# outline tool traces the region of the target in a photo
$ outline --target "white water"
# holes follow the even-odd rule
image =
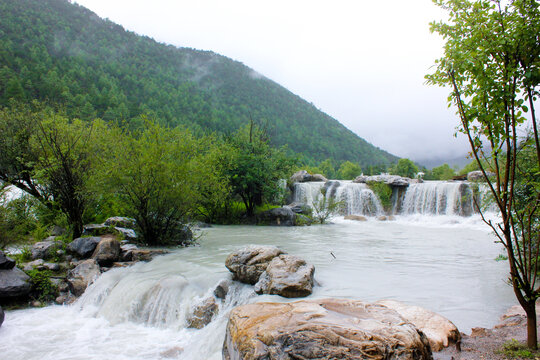
[[[407,189],[403,200],[402,201],[400,213],[407,214],[459,215],[464,215],[464,209],[468,208],[471,211],[465,215],[470,215],[474,206],[473,201],[472,192],[468,184],[461,182],[428,181],[423,183],[414,184],[410,184]]]
[[[221,348],[224,337],[227,313],[235,304],[257,301],[290,301],[278,296],[256,296],[249,285],[236,284],[221,307],[219,315],[210,325],[201,330],[185,329],[185,314],[191,306],[210,292],[220,280],[230,276],[223,264],[227,255],[244,244],[275,244],[292,254],[300,255],[316,266],[315,278],[321,284],[315,288],[312,298],[343,297],[372,301],[389,298],[426,307],[448,317],[465,333],[475,326],[492,327],[504,310],[515,303],[511,288],[505,284],[508,263],[492,260],[502,251],[477,217],[441,216],[416,216],[398,217],[396,222],[381,222],[374,220],[359,222],[336,219],[334,225],[289,228],[236,226],[216,227],[206,230],[199,246],[177,250],[171,254],[157,258],[149,263],[140,263],[129,268],[115,269],[103,274],[74,305],[7,312],[5,321],[0,330],[0,358],[13,360],[50,359],[162,359],[162,353],[179,347],[184,349],[178,359],[221,359]]]
[[[326,195],[334,199],[343,203],[342,215],[358,215],[375,216],[384,214],[383,208],[379,200],[373,192],[366,184],[354,183],[352,181],[336,180],[332,180],[326,190]],[[295,183],[294,186],[293,198],[295,203],[303,203],[313,207],[313,202],[320,201],[324,196],[321,191],[326,185],[322,182],[307,182],[305,183]]]

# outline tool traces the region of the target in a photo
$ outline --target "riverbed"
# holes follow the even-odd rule
[[[114,269],[102,275],[75,304],[7,312],[5,321],[0,330],[0,353],[3,358],[12,360],[49,359],[150,359],[171,358],[200,360],[207,359],[220,359],[228,310],[239,304],[258,301],[292,301],[278,296],[256,296],[250,286],[239,284],[233,286],[214,321],[201,330],[186,329],[186,315],[192,306],[210,293],[218,282],[231,276],[223,264],[229,252],[247,244],[268,244],[278,246],[288,253],[300,256],[316,266],[315,277],[318,284],[310,298],[340,297],[374,301],[381,299],[393,299],[428,308],[450,319],[464,332],[469,332],[472,326],[490,327],[497,323],[499,315],[516,303],[511,288],[507,285],[508,263],[493,260],[504,250],[478,217],[398,216],[396,221],[378,221],[372,218],[365,223],[335,218],[334,224],[305,227],[218,226],[200,232],[199,246],[174,250],[171,254],[159,257],[148,263],[139,263],[129,268]]]

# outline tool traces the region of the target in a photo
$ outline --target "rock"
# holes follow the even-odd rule
[[[92,258],[96,260],[100,266],[104,266],[109,267],[115,262],[119,260],[120,254],[120,243],[116,239],[107,237],[101,239],[93,253]]]
[[[471,334],[470,336],[474,338],[475,337],[486,337],[491,335],[492,331],[485,328],[480,327],[476,327],[471,329]]]
[[[70,290],[75,296],[79,296],[83,294],[87,287],[89,285],[101,274],[99,266],[95,259],[88,259],[81,262],[73,269],[68,272],[67,280]]]
[[[39,301],[35,300],[37,301],[32,301],[31,304],[31,306],[36,307],[42,307],[43,305],[43,303]]]
[[[45,261],[43,259],[39,259],[32,261],[22,265],[24,265],[23,270],[26,271],[30,271],[36,268],[36,269],[40,270],[44,270],[46,268],[44,267]]]
[[[467,180],[470,181],[485,181],[484,175],[483,175],[482,171],[478,170],[476,171],[472,171],[467,174]],[[491,178],[492,176],[493,178],[496,174],[492,172],[486,171],[486,175]]]
[[[4,312],[1,306],[0,307],[0,328],[4,320],[5,316]]]
[[[305,170],[300,170],[292,175],[290,179],[290,183],[302,182],[306,182],[311,181],[311,177],[313,177]]]
[[[28,295],[31,289],[30,278],[28,275],[18,268],[16,267],[9,270],[0,270],[0,298],[6,298],[23,297]]]
[[[369,220],[366,217],[358,215],[348,215],[343,218],[346,220],[364,221],[365,221]]]
[[[65,234],[66,231],[67,230],[59,226],[55,225],[54,225],[50,230],[49,232],[51,236],[61,236]]]
[[[191,314],[187,317],[188,328],[193,328],[200,329],[209,324],[214,316],[216,315],[219,309],[214,297],[209,297],[201,303],[196,306]]]
[[[313,219],[309,217],[302,214],[295,214],[294,223],[295,226],[309,226],[313,223]]]
[[[107,219],[106,219],[103,225],[110,227],[133,228],[135,228],[136,224],[136,220],[132,218],[124,217],[111,217]]]
[[[31,251],[33,260],[38,259],[47,259],[53,256],[57,250],[61,248],[63,244],[61,241],[55,241],[54,238],[56,237],[49,237],[44,241],[35,243],[32,247]]]
[[[228,269],[233,273],[233,279],[245,283],[253,285],[258,282],[261,275],[266,269],[269,263],[277,256],[284,253],[281,250],[274,246],[261,246],[251,245],[240,249],[230,254],[227,258],[225,264]]]
[[[388,217],[387,215],[387,220],[391,221],[395,221],[396,219],[397,218],[393,215],[389,215]]]
[[[43,263],[43,267],[47,270],[55,271],[59,271],[61,270],[61,266],[57,263]]]
[[[132,259],[131,261],[142,261],[146,262],[151,260],[157,255],[161,255],[169,253],[165,250],[152,250],[144,249],[146,250],[139,249],[135,249],[137,250],[130,250]]]
[[[329,180],[321,174],[314,174],[311,176],[311,180],[308,181],[319,182],[325,182]]]
[[[311,207],[308,205],[304,203],[292,203],[287,206],[288,207],[295,213],[300,214],[311,215],[313,211]]]
[[[91,236],[101,236],[107,234],[111,232],[111,227],[107,226],[103,224],[88,224],[83,226],[83,231],[82,235]]]
[[[216,298],[224,300],[228,294],[231,283],[229,280],[223,280],[218,283],[218,284],[214,290],[214,295]]]
[[[461,339],[460,333],[456,326],[450,321],[444,317],[431,311],[418,306],[409,305],[393,300],[383,300],[376,303],[383,305],[395,311],[408,321],[413,324],[427,336],[433,351],[439,351],[447,347],[452,344],[459,346]]]
[[[414,181],[409,178],[396,175],[382,174],[381,175],[367,176],[361,175],[354,179],[353,182],[358,183],[381,182],[396,187],[406,187]]]
[[[313,283],[313,277],[315,269],[313,265],[307,263],[302,259],[296,256],[283,254],[276,257],[270,262],[265,272],[261,275],[259,280],[255,285],[254,291],[259,294],[269,294],[278,295],[289,298],[302,297],[308,296],[312,293]]]
[[[425,360],[432,359],[429,343],[423,333],[407,322],[394,311],[385,306],[344,299],[325,299],[321,300],[307,300],[290,303],[257,303],[239,306],[232,310],[229,317],[223,349],[223,360],[287,359],[406,359]]]
[[[123,236],[123,238],[124,238],[128,240],[136,240],[138,237],[135,231],[135,230],[128,228],[118,227],[113,228]]]
[[[101,237],[80,237],[73,240],[67,247],[68,250],[83,259],[89,258],[93,253],[98,244],[101,240]]]
[[[15,267],[16,262],[12,259],[8,257],[1,251],[0,252],[0,270],[9,270]]]
[[[296,214],[288,207],[281,207],[279,208],[274,208],[263,212],[259,215],[257,220],[259,224],[269,225],[286,226],[295,226],[295,218]]]
[[[382,215],[384,216],[380,216],[376,219],[379,221],[386,221],[388,220],[387,216],[386,216]]]

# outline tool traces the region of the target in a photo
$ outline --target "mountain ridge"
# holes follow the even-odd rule
[[[63,105],[70,116],[86,119],[97,117],[110,121],[121,119],[132,125],[137,123],[141,114],[147,114],[170,126],[184,125],[200,132],[230,133],[253,120],[267,129],[273,146],[287,145],[291,151],[302,155],[305,162],[319,161],[329,158],[339,162],[348,160],[359,163],[363,166],[396,162],[397,157],[368,143],[336,120],[290,91],[240,62],[211,51],[177,47],[159,42],[146,36],[137,35],[81,6],[64,0],[1,0],[0,14],[4,20],[0,23],[0,60],[4,65],[0,70],[0,105],[7,105],[8,97],[14,94],[21,100],[35,99]]]

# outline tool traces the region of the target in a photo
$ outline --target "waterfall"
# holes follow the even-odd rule
[[[312,206],[314,202],[320,201],[324,195],[320,192],[324,187],[327,196],[335,200],[343,203],[341,215],[353,215],[376,216],[384,214],[383,208],[378,198],[366,184],[354,183],[352,181],[336,180],[332,180],[325,183],[321,182],[315,182],[295,183],[293,191],[293,200],[297,203],[303,203]]]
[[[473,193],[468,183],[459,182],[428,181],[423,183],[410,184],[407,189],[401,201],[398,213],[403,214],[447,215],[453,215],[468,216],[472,215],[474,207]]]

